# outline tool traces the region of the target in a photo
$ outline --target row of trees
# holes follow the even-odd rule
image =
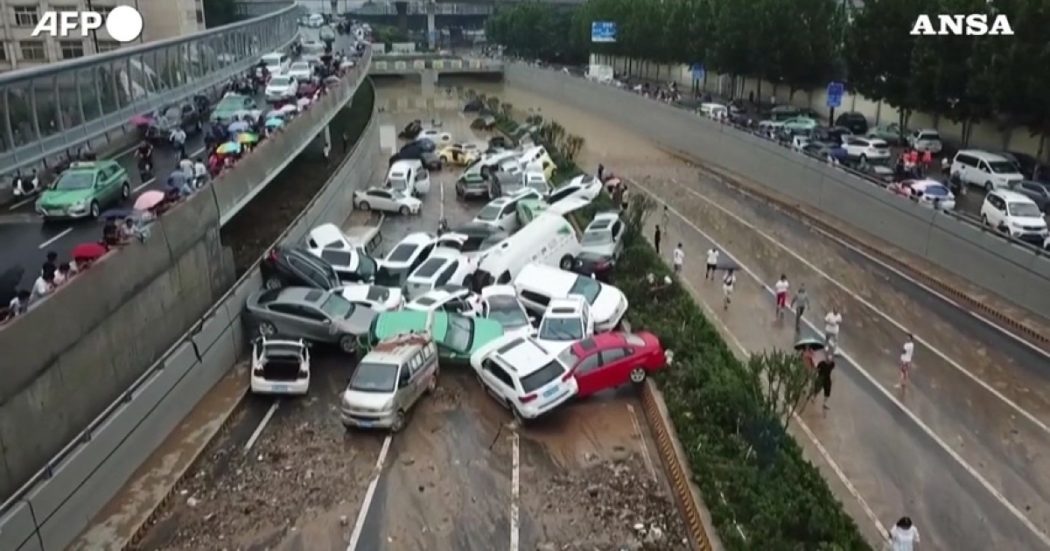
[[[925,0],[867,0],[857,9],[850,0],[590,0],[575,8],[557,8],[541,3],[527,3],[504,9],[489,20],[486,31],[491,41],[504,45],[510,54],[559,63],[585,63],[590,52],[628,57],[636,63],[702,63],[707,70],[739,77],[756,77],[796,91],[823,87],[831,80],[842,80],[852,90],[902,109],[901,125],[905,127],[910,112],[922,110],[961,123],[967,140],[974,121],[991,118],[1005,127],[1023,127],[1039,135],[1050,132],[1050,49],[1042,31],[1050,26],[1050,2],[1035,0]],[[1011,36],[911,36],[909,32],[920,14],[1005,14],[1015,34]],[[590,27],[592,21],[615,21],[619,27],[616,44],[591,44]]]

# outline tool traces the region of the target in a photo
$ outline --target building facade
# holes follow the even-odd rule
[[[0,0],[0,71],[5,71],[48,64],[113,50],[123,46],[181,36],[203,30],[205,26],[202,0]],[[104,26],[82,37],[75,31],[70,37],[32,36],[32,32],[46,11],[93,11],[101,13],[104,19],[107,13],[118,5],[129,5],[136,8],[143,17],[143,32],[138,40],[127,43],[117,42],[108,35]]]

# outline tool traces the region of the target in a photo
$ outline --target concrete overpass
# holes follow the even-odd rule
[[[398,76],[421,75],[433,82],[442,75],[502,76],[503,70],[503,63],[497,60],[465,58],[459,58],[421,54],[414,55],[377,55],[374,60],[369,70],[369,76]]]

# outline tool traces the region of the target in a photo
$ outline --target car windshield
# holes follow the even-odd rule
[[[544,318],[542,321],[538,331],[538,338],[543,340],[566,341],[575,341],[583,338],[583,325],[580,319],[574,318]]]
[[[443,344],[447,347],[457,352],[464,353],[470,351],[472,345],[474,328],[474,322],[471,320],[462,316],[452,315],[448,315],[448,324]]]
[[[526,394],[541,388],[557,378],[563,375],[565,371],[564,366],[558,361],[554,359],[540,369],[521,379],[522,388]]]
[[[399,288],[403,285],[405,276],[407,275],[405,269],[394,269],[380,265],[373,281],[379,286]]]
[[[291,69],[296,70],[302,71],[303,70],[309,70],[310,68],[309,64],[302,62],[297,62],[292,65]]]
[[[1020,202],[1012,202],[1008,204],[1009,215],[1013,216],[1022,217],[1041,217],[1042,214],[1034,203]]]
[[[612,243],[611,235],[607,232],[603,231],[590,231],[588,232],[584,232],[583,236],[581,240],[581,244],[586,245],[599,245]]]
[[[270,85],[277,87],[284,87],[290,84],[290,77],[276,77],[271,80]]]
[[[1017,168],[1015,164],[1011,162],[1005,161],[996,161],[994,162],[989,162],[988,164],[991,170],[996,173],[1017,173]]]
[[[569,291],[570,295],[575,294],[583,296],[589,304],[593,304],[597,297],[601,291],[601,284],[591,278],[581,276],[576,278],[576,281]]]
[[[353,314],[355,307],[352,303],[338,294],[332,293],[328,297],[321,305],[321,310],[332,319],[347,319]]]
[[[411,244],[399,244],[387,255],[386,260],[388,262],[396,262],[400,263],[409,260],[414,254],[418,247],[417,245]]]
[[[941,197],[945,197],[949,195],[949,193],[946,187],[938,185],[929,185],[924,189],[924,194],[928,196]]]
[[[529,320],[515,298],[510,296],[497,296],[488,297],[487,302],[489,306],[488,318],[499,323],[505,328],[513,328],[522,327],[529,324]]]
[[[63,174],[56,183],[54,187],[55,190],[78,190],[91,188],[94,182],[95,176],[95,172],[81,171],[76,171]]]
[[[376,285],[373,285],[368,288],[367,296],[368,300],[379,302],[384,302],[390,298],[390,291],[388,288]]]
[[[389,393],[394,391],[397,380],[398,366],[391,364],[385,364],[366,362],[362,362],[356,368],[348,383],[348,389],[362,392]]]
[[[476,217],[479,220],[484,220],[488,221],[497,219],[503,207],[502,205],[493,205],[491,204],[486,206],[480,211]]]

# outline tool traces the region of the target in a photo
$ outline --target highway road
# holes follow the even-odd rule
[[[823,330],[822,315],[834,304],[844,315],[841,344],[844,353],[835,371],[830,411],[822,411],[819,404],[804,411],[794,428],[796,435],[871,540],[903,514],[915,519],[927,546],[936,549],[1038,549],[1050,547],[1050,426],[1050,392],[1046,391],[1050,356],[854,250],[727,184],[719,175],[666,154],[624,128],[518,90],[502,90],[501,99],[520,109],[536,109],[587,140],[579,160],[584,168],[603,163],[607,169],[628,177],[636,196],[645,192],[671,207],[663,239],[665,254],[680,241],[686,254],[686,280],[720,326],[729,343],[743,353],[790,347],[795,338],[791,322],[776,322],[768,288],[783,273],[796,288],[804,282],[814,303],[805,317],[808,331]],[[713,245],[732,255],[746,270],[740,274],[732,307],[724,313],[720,285],[702,280],[703,253]],[[914,379],[906,391],[897,388],[899,351],[909,331],[916,336]]]
[[[321,347],[315,347],[310,395],[299,399],[250,398],[183,481],[136,547],[144,549],[321,549],[374,550],[609,549],[641,542],[633,525],[660,526],[662,533],[655,549],[682,550],[683,527],[672,502],[639,403],[631,389],[572,405],[542,421],[522,428],[484,392],[465,367],[443,365],[438,391],[421,400],[404,430],[396,435],[345,430],[338,419],[338,400],[354,365],[354,359]],[[457,201],[452,187],[458,171],[450,169],[434,175],[434,185],[419,217],[388,217],[383,229],[385,251],[411,231],[435,231],[439,219],[446,216],[452,226],[469,221],[483,203]],[[422,103],[432,110],[417,111],[418,85],[390,84],[379,87],[383,121],[393,130],[416,118],[427,120],[437,116],[457,139],[486,139],[470,133],[468,120],[457,113],[458,101],[439,94]],[[106,530],[93,530],[93,536],[73,548],[110,548]]]

